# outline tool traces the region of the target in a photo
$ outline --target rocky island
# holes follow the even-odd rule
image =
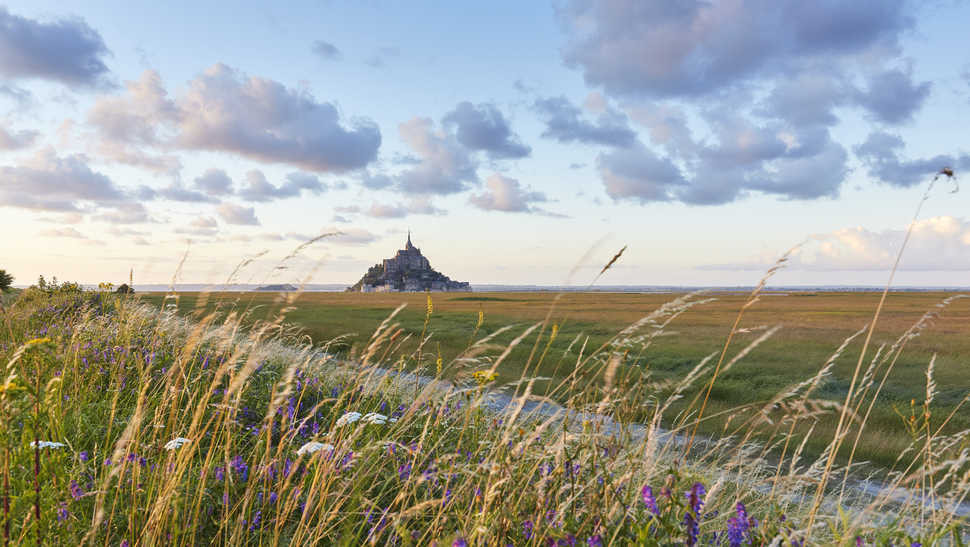
[[[368,269],[367,273],[354,285],[347,288],[347,292],[436,291],[471,291],[470,283],[454,281],[447,276],[434,270],[427,258],[423,256],[419,248],[413,246],[409,232],[405,248],[398,251],[393,258],[386,259]]]

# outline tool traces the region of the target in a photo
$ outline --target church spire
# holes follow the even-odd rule
[[[410,229],[408,229],[408,236],[405,249],[409,250],[414,248],[411,239]]]

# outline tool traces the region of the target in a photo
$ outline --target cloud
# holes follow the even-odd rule
[[[768,117],[776,117],[795,125],[820,125],[831,126],[839,121],[834,112],[835,108],[846,104],[855,92],[849,82],[841,76],[830,71],[804,71],[790,78],[779,79],[763,102],[759,113]]]
[[[366,215],[377,218],[401,218],[407,216],[408,211],[407,211],[406,207],[375,203],[367,210]]]
[[[151,222],[152,220],[143,204],[136,202],[125,202],[117,205],[94,217],[93,219],[114,224],[137,224]]]
[[[197,228],[214,228],[218,226],[218,225],[215,219],[211,217],[198,217],[191,222],[190,226]]]
[[[518,180],[493,173],[485,182],[487,190],[483,193],[471,196],[468,201],[473,205],[484,210],[511,212],[535,212],[536,210],[533,204],[548,201],[543,193],[533,191],[527,188],[523,188]]]
[[[157,191],[157,197],[168,200],[173,201],[191,203],[217,203],[218,199],[208,194],[195,190],[183,186],[181,182],[176,181],[168,186]]]
[[[630,118],[647,129],[651,142],[662,146],[675,155],[687,155],[695,153],[697,148],[688,126],[686,113],[681,108],[655,103],[632,106],[627,109]]]
[[[898,152],[905,147],[903,140],[897,135],[882,131],[875,131],[870,134],[864,142],[854,147],[855,154],[866,167],[870,176],[893,186],[906,188],[928,181],[940,169],[947,166],[955,169],[958,173],[970,169],[970,155],[964,154],[957,157],[946,155],[938,155],[931,158],[912,160],[901,160]]]
[[[113,228],[108,228],[107,232],[112,235],[122,237],[133,237],[142,238],[146,236],[152,236],[149,232],[125,228]]]
[[[89,238],[73,228],[67,227],[68,228],[49,229],[39,232],[39,235],[46,237],[68,238],[85,239]]]
[[[541,135],[546,138],[551,138],[563,143],[576,142],[621,147],[632,146],[636,138],[636,133],[628,126],[626,116],[612,110],[605,110],[594,123],[584,119],[580,109],[561,96],[535,100],[533,107],[544,119],[547,128]]]
[[[189,82],[187,88],[173,100],[169,98],[157,73],[148,70],[137,82],[128,82],[125,95],[100,98],[89,113],[88,121],[97,131],[100,141],[99,149],[106,157],[127,163],[155,166],[160,170],[176,168],[169,156],[150,155],[146,150],[200,150],[232,153],[261,162],[287,164],[315,172],[340,172],[362,168],[376,159],[381,137],[378,127],[368,119],[355,119],[348,125],[341,118],[336,106],[328,102],[319,102],[307,92],[288,88],[274,80],[246,76],[223,64],[215,64]]]
[[[382,47],[373,55],[364,60],[365,64],[374,68],[380,68],[384,67],[388,58],[400,56],[400,50],[396,47]]]
[[[0,126],[0,150],[15,150],[30,147],[35,141],[39,133],[35,131],[25,130],[11,132]]]
[[[34,78],[58,81],[69,85],[102,86],[109,70],[102,59],[110,54],[100,34],[80,18],[64,18],[48,22],[41,22],[11,14],[5,7],[0,7],[0,74],[11,79]]]
[[[691,0],[673,3],[639,2],[632,0],[567,0],[560,13],[569,41],[562,53],[567,65],[581,71],[588,85],[600,88],[587,98],[587,111],[610,113],[610,100],[620,100],[626,114],[646,130],[643,143],[626,142],[632,152],[604,152],[597,161],[608,194],[616,199],[680,201],[693,204],[722,204],[754,194],[776,195],[784,199],[813,199],[837,196],[849,172],[849,151],[832,137],[842,111],[853,109],[880,124],[898,125],[914,119],[930,95],[931,84],[915,80],[911,62],[903,57],[899,38],[913,27],[915,5],[899,0],[873,3],[770,1],[706,2]],[[925,164],[901,161],[894,154],[899,145],[856,146],[856,155],[872,172],[896,185],[914,184],[913,172],[926,173]],[[559,102],[536,103],[537,110],[547,112],[547,136],[563,140],[578,140],[574,126],[586,127],[579,108],[560,97]],[[616,116],[621,128],[626,121]]]
[[[349,228],[341,229],[334,227],[323,229],[321,233],[340,232],[336,235],[327,238],[323,241],[340,245],[348,245],[353,246],[366,245],[379,239],[379,236],[365,229],[357,228]]]
[[[607,195],[616,200],[632,200],[644,203],[656,201],[677,201],[697,205],[719,205],[743,198],[754,192],[778,196],[784,199],[812,199],[837,196],[848,171],[847,163],[848,155],[844,148],[832,140],[826,128],[802,128],[801,133],[780,126],[754,125],[744,118],[726,116],[716,120],[712,119],[715,140],[705,143],[681,142],[670,147],[678,161],[658,155],[654,150],[641,143],[627,149],[618,149],[598,155],[597,164]]]
[[[204,192],[210,196],[224,196],[233,194],[233,182],[223,169],[209,168],[200,176],[194,179],[195,187]]]
[[[324,60],[336,60],[341,58],[341,51],[333,44],[323,40],[316,40],[312,46],[312,52]]]
[[[26,109],[31,103],[33,99],[32,93],[28,90],[14,85],[6,84],[2,84],[0,87],[0,94],[9,98],[21,109]]]
[[[178,142],[184,148],[232,152],[260,161],[288,164],[319,172],[339,172],[363,167],[375,159],[381,140],[379,129],[372,121],[358,120],[349,128],[343,127],[336,107],[330,103],[316,101],[309,93],[290,89],[270,79],[243,76],[225,65],[216,64],[190,82],[188,91],[178,99],[181,113]]]
[[[259,221],[255,215],[255,211],[253,207],[245,207],[230,203],[222,203],[216,210],[217,214],[228,224],[237,225],[260,225]]]
[[[372,190],[377,190],[386,188],[392,186],[395,180],[391,177],[380,173],[375,174],[368,172],[361,173],[360,180],[361,184],[366,188]],[[420,159],[415,163],[420,164]]]
[[[417,117],[398,125],[401,138],[421,160],[420,164],[404,171],[396,177],[400,189],[407,193],[424,194],[452,194],[465,190],[470,183],[477,182],[477,163],[466,148],[459,143],[454,135],[434,129],[431,119]]]
[[[472,150],[484,151],[493,159],[523,158],[531,155],[531,147],[522,144],[518,136],[512,132],[507,121],[499,110],[493,104],[480,104],[476,106],[469,102],[465,101],[460,103],[442,119],[444,126],[455,126],[457,140],[466,147]]]
[[[872,231],[861,227],[851,227],[824,234],[813,235],[811,243],[796,251],[785,267],[792,269],[826,271],[887,271],[892,268],[905,235],[905,230]],[[914,224],[912,235],[901,258],[899,269],[905,271],[970,271],[970,220],[948,216],[940,216],[919,221]],[[763,270],[770,266],[776,257],[756,257],[740,263],[701,266],[700,269],[715,270]]]
[[[55,217],[38,217],[37,220],[44,222],[63,225],[64,224],[79,224],[83,221],[84,217],[81,213],[66,213]]]
[[[898,124],[909,121],[922,105],[930,93],[931,86],[930,82],[923,82],[919,84],[913,82],[911,70],[905,72],[898,69],[892,69],[875,74],[868,79],[868,90],[857,92],[857,102],[864,108],[878,121],[890,124]]]
[[[678,167],[668,159],[661,158],[641,144],[628,149],[618,149],[598,156],[597,163],[606,192],[613,200],[632,199],[642,202],[657,201],[668,201],[674,199],[674,191],[686,183]]]
[[[365,214],[375,218],[402,218],[412,214],[443,214],[444,211],[435,207],[427,197],[416,197],[408,200],[403,204],[395,205],[373,203]]]
[[[326,191],[327,187],[315,176],[311,174],[300,172],[291,173],[287,175],[287,180],[280,186],[276,186],[268,182],[264,174],[258,170],[250,170],[246,175],[247,185],[240,190],[239,196],[248,201],[261,202],[298,196],[304,190],[316,194]]]
[[[176,233],[203,236],[214,236],[219,232],[217,231],[218,224],[214,218],[210,217],[197,217],[189,223],[188,227],[178,228],[175,231]]]
[[[146,70],[137,81],[126,82],[126,93],[119,96],[101,96],[87,113],[87,123],[95,129],[97,139],[92,148],[99,156],[121,163],[147,168],[156,172],[171,173],[181,169],[181,161],[171,154],[154,152],[146,149],[166,149],[167,125],[175,122],[180,116],[178,106],[168,95],[160,76],[156,71]]]
[[[894,49],[899,33],[912,26],[912,18],[905,13],[906,4],[901,0],[867,3],[828,1],[812,2],[757,0],[746,2],[703,2],[699,0],[672,3],[642,2],[635,0],[572,0],[559,12],[571,39],[563,53],[567,65],[581,70],[587,84],[602,87],[616,96],[667,97],[711,94],[747,79],[821,58],[865,53],[874,48]]]
[[[0,179],[4,180],[0,187],[0,206],[10,206],[43,211],[80,211],[88,204],[108,204],[124,202],[126,194],[106,176],[88,167],[88,158],[82,155],[57,156],[53,149],[48,148],[40,151],[21,165],[0,167]]]

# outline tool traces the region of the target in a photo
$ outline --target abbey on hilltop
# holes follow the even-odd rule
[[[395,256],[371,267],[361,279],[346,290],[353,292],[425,291],[472,291],[469,283],[455,281],[431,268],[430,263],[422,254],[419,248],[413,246],[409,231],[405,248],[398,251]]]

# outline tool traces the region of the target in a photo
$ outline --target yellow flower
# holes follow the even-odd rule
[[[498,376],[497,373],[483,370],[479,370],[472,373],[473,378],[479,386],[483,386],[488,383],[496,380]]]
[[[31,347],[37,345],[47,344],[52,342],[51,337],[45,337],[41,338],[36,338],[29,341],[24,345],[27,347]]]
[[[476,326],[476,330],[480,328],[483,324],[484,320],[484,315],[483,310],[479,310],[478,315],[478,320]]]
[[[437,348],[437,353],[436,366],[437,374],[440,375],[442,371],[443,361],[441,354],[440,347],[440,343],[438,343]],[[429,298],[429,304],[430,302],[430,296]]]
[[[430,292],[427,295],[427,315],[430,316],[433,312],[433,304]]]

